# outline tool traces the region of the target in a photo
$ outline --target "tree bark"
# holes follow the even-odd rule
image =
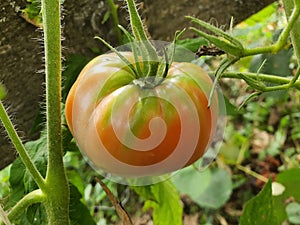
[[[175,32],[191,25],[185,17],[187,15],[196,17],[205,21],[207,21],[219,27],[228,28],[232,18],[235,25],[239,23],[268,5],[275,0],[197,0],[182,0],[178,1],[170,0],[158,1],[148,0],[144,0],[144,13],[146,18],[146,22],[150,33],[154,39],[172,40]],[[189,37],[195,34],[189,33]]]
[[[11,0],[0,0],[0,81],[8,88],[8,97],[5,103],[8,107],[13,120],[18,130],[24,141],[30,140],[37,137],[38,133],[30,132],[40,108],[40,103],[44,94],[44,87],[42,33],[39,29],[30,24],[20,17],[19,9],[25,8],[26,4],[26,0],[17,1]],[[274,1],[274,0],[255,1],[241,0],[182,0],[178,1],[170,0],[159,1],[149,0],[144,0],[140,11],[142,13],[153,39],[167,40],[171,40],[176,30],[189,26],[187,19],[184,18],[185,15],[192,15],[207,21],[212,21],[219,26],[224,25],[227,27],[232,16],[236,24]],[[99,42],[93,37],[99,35],[104,38],[112,44],[117,44],[117,39],[111,17],[104,24],[102,22],[109,8],[104,0],[82,0],[80,1],[64,1],[63,12],[63,47],[64,45],[63,55],[66,57],[73,54],[80,54],[86,57],[92,57],[96,55],[94,49],[104,52],[108,50]],[[16,154],[3,131],[0,138],[0,170],[15,160]],[[128,22],[127,10],[124,9],[124,2],[115,1],[119,6],[119,18],[121,23],[126,27]]]

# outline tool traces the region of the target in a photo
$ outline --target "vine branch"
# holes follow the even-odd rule
[[[292,87],[297,88],[295,89],[300,90],[300,81],[296,81],[291,84],[291,80],[293,80],[295,76],[291,79],[286,77],[282,77],[268,74],[253,73],[247,72],[242,73],[232,72],[224,72],[222,75],[223,78],[228,78],[241,79],[241,77],[240,75],[242,74],[247,77],[257,80],[262,81],[268,83],[276,84],[282,86],[283,87],[285,87],[280,89],[286,89]],[[299,74],[300,71],[298,70],[297,74]],[[281,85],[286,85],[284,86]]]
[[[1,100],[0,102],[0,116],[2,123],[5,128],[8,135],[10,139],[18,153],[22,161],[39,188],[44,189],[45,189],[45,181],[41,174],[39,172],[34,164],[31,159],[26,149],[17,133],[16,129],[15,129],[13,124],[8,115],[2,102]]]
[[[260,54],[267,53],[276,53],[283,49],[285,46],[287,42],[288,37],[289,37],[292,30],[295,26],[296,21],[298,20],[300,13],[300,8],[299,3],[297,4],[295,4],[291,14],[290,13],[290,17],[288,19],[288,23],[286,27],[284,28],[277,41],[275,44],[268,46],[250,49],[245,49],[244,51],[244,55],[243,57]]]
[[[299,38],[300,28],[300,0],[283,0],[286,9],[286,13],[288,18],[288,23],[281,33],[277,41],[272,45],[255,48],[247,48],[243,46],[239,40],[231,36],[222,30],[210,24],[193,17],[186,17],[196,24],[205,29],[210,31],[213,34],[208,34],[194,27],[189,28],[212,43],[218,48],[227,53],[226,57],[220,64],[215,73],[216,78],[210,95],[209,102],[211,101],[212,94],[215,90],[216,84],[221,77],[225,77],[236,78],[245,80],[248,85],[261,92],[267,92],[281,90],[285,90],[294,87],[300,91],[300,83],[299,79],[300,75],[300,42]],[[276,76],[264,74],[264,75],[257,73],[258,74],[246,73],[225,73],[229,66],[233,64],[240,59],[246,57],[266,53],[276,54],[286,46],[289,36],[291,36],[294,50],[298,60],[298,69],[296,74],[291,78],[281,78]],[[262,81],[273,83],[271,84],[277,84],[274,86],[266,86]]]
[[[69,200],[70,192],[63,162],[62,134],[61,117],[61,72],[62,68],[61,61],[61,43],[60,0],[42,0],[42,9],[44,33],[45,64],[46,82],[46,117],[47,121],[46,125],[47,129],[47,138],[48,160],[46,179],[46,191],[45,189],[46,200],[44,204],[46,209],[49,225],[67,225],[70,223],[69,216]]]
[[[290,33],[291,38],[294,49],[295,54],[297,58],[298,64],[300,67],[300,40],[299,36],[300,30],[300,21],[299,17],[295,20],[294,24],[295,25],[291,28]],[[283,0],[283,2],[285,10],[287,16],[291,16],[291,15],[299,13],[298,11],[300,11],[300,1],[298,0]]]
[[[20,200],[18,202],[9,212],[7,215],[8,218],[12,221],[18,219],[18,217],[22,215],[27,208],[32,205],[37,203],[41,203],[45,201],[45,196],[41,190],[39,189],[31,192],[26,195]]]

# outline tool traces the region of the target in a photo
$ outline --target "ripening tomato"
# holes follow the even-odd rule
[[[212,81],[205,71],[198,66],[191,63],[172,63],[165,78],[158,79],[154,77],[139,78],[131,71],[129,66],[114,53],[109,53],[97,57],[87,64],[71,89],[66,101],[65,115],[71,131],[80,149],[88,158],[94,166],[112,174],[128,177],[159,175],[177,170],[193,163],[203,155],[208,147],[216,130],[218,110],[218,101],[215,93],[210,107],[208,107],[208,97],[212,87]],[[120,52],[130,63],[134,64],[134,55],[130,52]]]

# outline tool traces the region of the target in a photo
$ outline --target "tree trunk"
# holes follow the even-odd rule
[[[158,1],[148,0],[144,0],[144,12],[149,31],[153,38],[154,39],[172,40],[173,37],[176,30],[181,30],[191,25],[185,17],[187,15],[196,17],[205,21],[207,21],[219,27],[228,28],[231,20],[233,17],[234,24],[237,24],[254,14],[275,0],[197,0],[182,0],[178,1],[170,0]],[[190,32],[189,36],[194,36]]]
[[[5,103],[9,108],[9,111],[16,126],[24,141],[30,140],[37,137],[38,133],[30,132],[40,108],[40,102],[44,94],[43,81],[44,83],[43,64],[42,31],[30,24],[20,17],[19,9],[25,8],[27,4],[25,0],[18,1],[10,0],[1,0],[0,5],[1,16],[0,19],[0,81],[8,88],[8,97]],[[149,0],[144,0],[140,10],[145,20],[153,39],[167,40],[171,40],[176,30],[189,26],[187,19],[184,18],[185,15],[192,15],[207,21],[211,21],[219,26],[228,25],[232,16],[236,24],[259,10],[274,0],[266,0],[262,1],[256,0],[252,1],[244,0],[182,0],[178,1],[170,0],[159,1]],[[113,25],[112,18],[104,23],[105,14],[109,9],[105,0],[82,0],[80,1],[65,1],[63,12],[63,34],[64,38],[63,45],[64,46],[63,55],[67,57],[72,54],[80,54],[86,57],[91,57],[95,56],[93,49],[97,48],[102,52],[108,51],[101,43],[93,38],[97,35],[102,37],[112,44],[117,44],[117,39]],[[16,154],[3,131],[0,137],[0,170],[13,161],[16,156]],[[124,3],[116,0],[115,3],[120,4],[119,11],[119,17],[121,24],[127,26],[127,12],[124,8]]]

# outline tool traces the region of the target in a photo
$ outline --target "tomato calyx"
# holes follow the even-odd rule
[[[164,56],[159,56],[158,51],[151,42],[148,37],[146,29],[142,22],[141,18],[138,13],[136,5],[134,0],[126,0],[130,18],[130,23],[132,34],[129,33],[125,28],[120,25],[118,26],[123,32],[129,41],[130,47],[134,57],[134,63],[130,62],[116,49],[100,37],[96,37],[108,47],[112,51],[117,54],[124,63],[126,63],[134,75],[138,80],[134,83],[142,88],[152,88],[160,84],[167,75],[170,67],[172,63],[175,52],[175,44],[177,40],[185,30],[176,33],[173,42],[167,47],[168,51],[163,47],[162,50]]]
[[[133,80],[133,84],[141,88],[142,89],[152,89],[161,84],[165,79],[164,77],[150,76],[149,77],[145,77]]]

